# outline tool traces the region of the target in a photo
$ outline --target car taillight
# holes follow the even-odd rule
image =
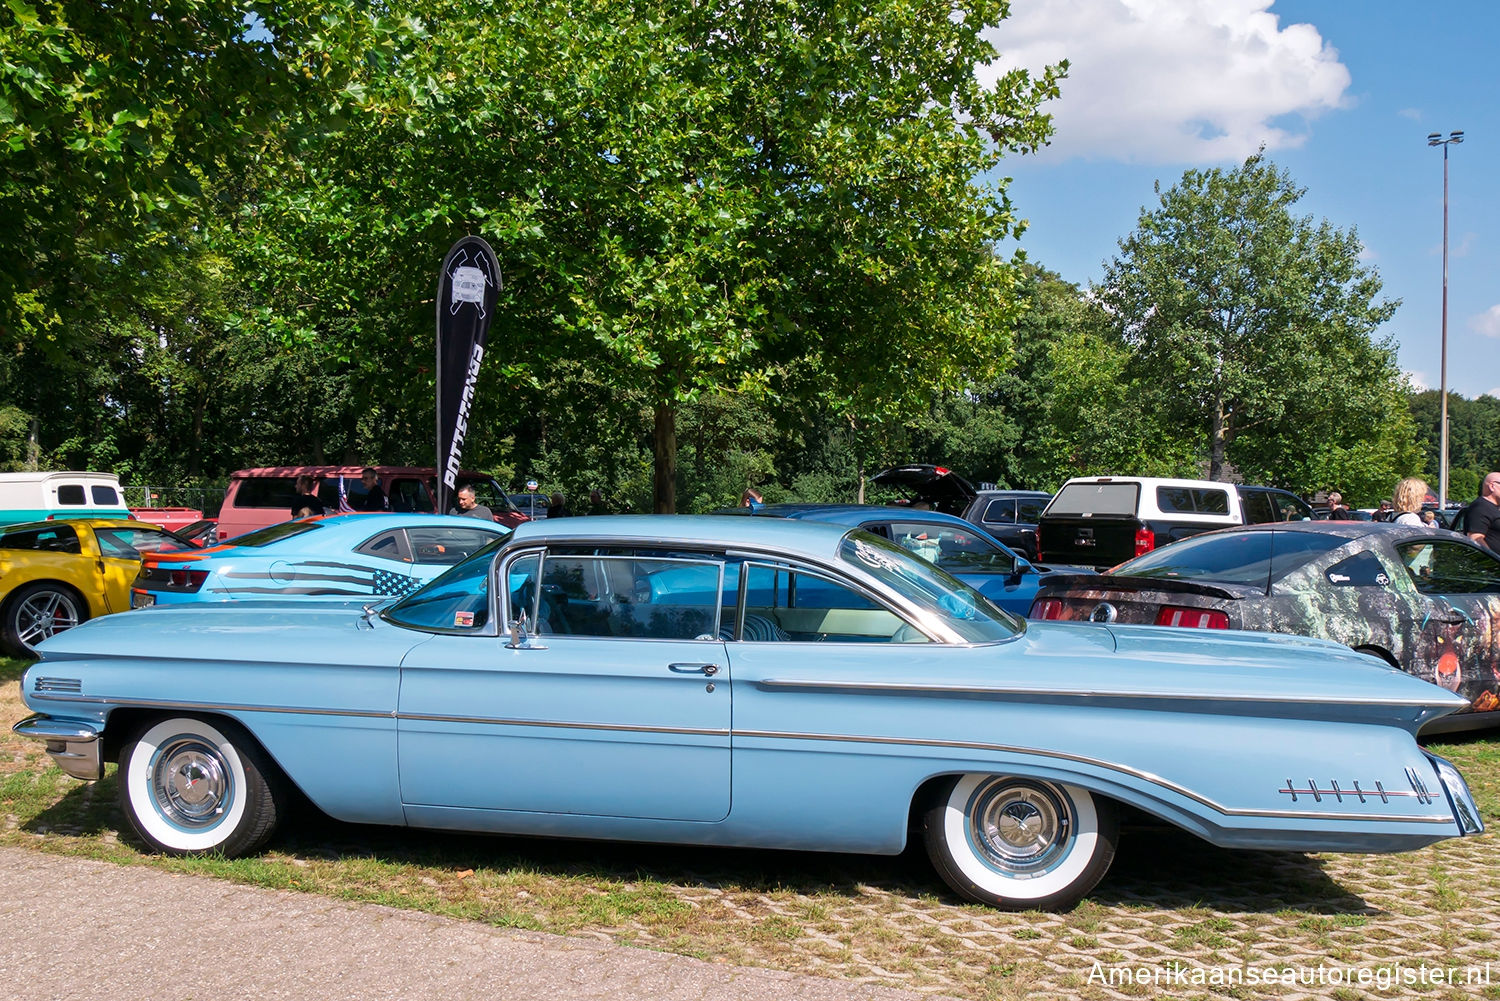
[[[163,591],[196,592],[202,587],[209,574],[207,570],[163,567],[153,562],[145,562],[135,581],[136,589],[146,589]]]
[[[207,571],[178,569],[171,571],[168,575],[167,583],[171,587],[185,590],[196,591],[200,588],[208,576]]]
[[[1229,629],[1228,614],[1220,610],[1200,609],[1177,606],[1165,606],[1160,609],[1155,622],[1160,626],[1170,626],[1213,629]]]
[[[1140,556],[1153,550],[1156,544],[1154,534],[1150,528],[1142,527],[1136,531],[1134,538],[1134,556]]]
[[[1035,600],[1027,616],[1034,619],[1053,620],[1059,620],[1063,618],[1063,602],[1056,598],[1044,598]]]

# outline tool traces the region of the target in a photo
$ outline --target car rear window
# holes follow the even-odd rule
[[[59,505],[84,505],[86,501],[86,494],[82,484],[63,484],[58,487],[57,496]]]
[[[1344,545],[1348,540],[1339,536],[1309,532],[1259,532],[1214,533],[1188,538],[1125,563],[1113,572],[1121,575],[1247,585],[1266,588],[1323,554]]]
[[[1052,516],[1110,515],[1132,515],[1136,514],[1140,485],[1132,482],[1079,482],[1066,484],[1046,509],[1045,514]]]
[[[279,523],[229,540],[230,544],[236,546],[259,547],[287,538],[318,530],[322,524],[316,521],[299,520]]]
[[[1157,506],[1164,513],[1229,514],[1229,509],[1227,491],[1203,488],[1195,488],[1176,486],[1159,486],[1157,490]]]

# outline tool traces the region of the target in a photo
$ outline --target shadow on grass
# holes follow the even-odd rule
[[[951,905],[963,902],[938,879],[919,844],[896,857],[463,834],[339,823],[304,802],[293,806],[269,848],[296,858],[334,861],[375,859],[394,866],[416,866],[456,872],[473,868],[612,883],[650,881],[664,885],[750,893],[780,891],[809,896],[859,897],[865,888],[902,896],[936,898]],[[1319,914],[1369,914],[1375,910],[1327,876],[1318,860],[1300,854],[1223,850],[1176,830],[1127,830],[1111,871],[1090,897],[1097,905],[1155,909],[1201,907],[1230,912],[1276,912],[1288,910]],[[114,775],[99,782],[79,785],[24,826],[29,831],[93,836],[116,830],[122,843],[143,852],[148,849],[129,828],[118,805]]]

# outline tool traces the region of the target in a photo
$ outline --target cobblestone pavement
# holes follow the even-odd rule
[[[947,892],[919,852],[888,858],[463,836],[343,825],[316,816],[296,818],[246,879],[369,897],[349,870],[368,860],[380,866],[378,900],[480,915],[476,929],[501,923],[566,931],[572,939],[620,944],[736,965],[838,980],[851,990],[889,988],[974,999],[1033,998],[1119,999],[1153,997],[1231,999],[1500,998],[1500,839],[1494,832],[1399,855],[1313,855],[1220,851],[1178,831],[1127,830],[1112,871],[1084,904],[1066,914],[1011,914],[962,903]],[[5,840],[35,850],[133,853],[109,780],[68,786],[62,800],[32,821],[4,818]],[[685,917],[667,922],[644,907],[532,906],[534,893],[578,886],[605,901],[641,892]],[[38,765],[29,741],[0,772],[0,779],[24,783]],[[88,889],[75,885],[72,899],[88,899]]]

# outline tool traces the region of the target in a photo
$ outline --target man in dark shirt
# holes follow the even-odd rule
[[[291,503],[291,518],[298,518],[325,514],[325,508],[317,496],[317,480],[313,477],[304,475],[297,477],[296,488],[297,492]]]
[[[387,502],[385,493],[379,484],[377,471],[371,467],[365,467],[361,474],[361,479],[365,492],[363,497],[357,499],[354,505],[357,510],[363,512],[375,512],[387,510]]]
[[[1482,483],[1479,496],[1470,506],[1467,511],[1465,529],[1470,539],[1500,554],[1500,471],[1487,473]]]

